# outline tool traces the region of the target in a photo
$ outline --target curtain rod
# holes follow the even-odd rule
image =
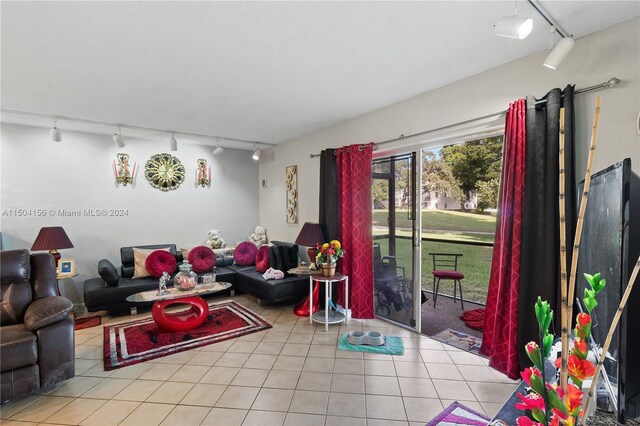
[[[502,111],[463,121],[451,124],[437,128],[412,134],[407,136],[401,135],[396,138],[378,142],[374,142],[374,146],[375,146],[398,141],[403,139],[432,133],[454,127],[475,122],[505,114],[509,110],[504,110]],[[579,94],[603,88],[612,88],[620,84],[621,80],[615,77],[613,77],[605,82],[576,90],[574,94]],[[536,104],[546,103],[546,99],[536,101]],[[320,157],[320,154],[310,154],[310,158]]]
[[[2,108],[0,112],[9,114],[51,119],[55,119],[59,121],[63,121],[74,122],[118,128],[136,130],[140,130],[153,132],[205,138],[217,139],[225,141],[265,146],[270,147],[275,146],[275,144],[257,141],[233,138],[182,131],[177,131],[126,124],[105,122],[101,121],[64,116],[43,114]]]

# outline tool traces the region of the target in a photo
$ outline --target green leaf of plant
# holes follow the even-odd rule
[[[583,273],[584,277],[588,283],[592,286],[594,281],[594,276],[586,273]]]
[[[540,423],[544,424],[546,421],[545,415],[543,411],[539,409],[536,408],[532,410],[532,415],[535,420]]]
[[[548,333],[544,336],[543,341],[543,358],[545,358],[549,357],[551,348],[553,344],[554,336]]]
[[[531,377],[530,384],[531,382],[531,387],[534,391],[540,395],[542,395],[546,388],[545,389],[545,384],[541,376],[535,375],[537,374],[532,374]]]
[[[607,280],[604,279],[600,280],[592,286],[593,290],[597,293],[596,294],[603,290],[606,285],[606,281]]]
[[[547,393],[551,406],[555,409],[562,412],[566,417],[568,413],[568,412],[565,405],[559,397],[557,391],[553,390],[547,388]]]
[[[597,300],[595,298],[595,291],[591,290],[585,289],[584,295],[584,299],[583,299],[588,312],[591,313],[595,308],[598,304]]]

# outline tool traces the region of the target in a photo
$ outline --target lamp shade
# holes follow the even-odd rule
[[[321,227],[319,223],[315,223],[305,222],[295,242],[296,244],[308,247],[314,247],[315,249],[316,244],[324,242],[324,237],[323,232]]]
[[[33,251],[54,250],[72,248],[74,247],[63,228],[64,227],[59,226],[53,227],[42,227],[39,232],[35,240],[31,249]]]

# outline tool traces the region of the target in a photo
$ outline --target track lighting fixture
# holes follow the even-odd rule
[[[521,17],[520,18],[516,0],[515,10],[513,16],[507,16],[500,19],[494,26],[494,30],[497,36],[520,39],[524,39],[531,33],[533,26],[533,21],[531,18]]]
[[[260,150],[254,147],[253,157],[252,155],[253,160],[258,161],[259,161],[260,157]]]
[[[217,143],[216,147],[213,151],[213,155],[218,155],[222,153],[224,151],[224,147],[220,146],[219,141],[217,138]]]
[[[178,149],[177,145],[177,141],[174,134],[173,133],[169,141],[170,143],[170,151],[177,151]]]
[[[574,39],[570,37],[563,37],[551,51],[545,60],[543,64],[544,66],[553,70],[556,70],[571,51],[575,43]]]
[[[50,130],[50,136],[53,142],[61,142],[62,138],[61,132],[57,127],[57,119],[53,117],[53,121],[54,125]]]
[[[126,145],[122,136],[121,135],[121,129],[122,128],[118,127],[117,131],[113,136],[113,140],[119,149],[120,148],[124,148]]]

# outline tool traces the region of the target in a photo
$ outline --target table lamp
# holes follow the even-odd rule
[[[320,244],[324,243],[324,237],[323,232],[321,227],[319,223],[314,223],[306,222],[303,226],[295,242],[295,243],[299,245],[308,247],[307,251],[309,256],[310,262],[315,263],[316,251],[316,244],[320,243]]]
[[[56,268],[61,257],[60,253],[56,250],[61,249],[73,248],[74,247],[63,228],[64,227],[59,226],[53,227],[42,227],[32,246],[31,251],[41,251],[48,250],[50,254],[54,257]]]

